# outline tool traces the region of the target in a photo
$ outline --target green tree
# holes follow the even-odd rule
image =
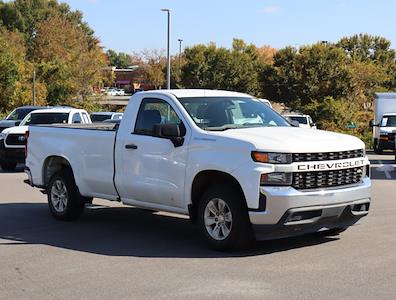
[[[31,51],[39,24],[51,17],[59,14],[64,16],[70,22],[80,28],[91,47],[95,47],[96,44],[93,30],[89,27],[87,23],[83,21],[83,14],[79,11],[72,11],[67,3],[60,3],[56,0],[16,0],[0,4],[0,21],[9,31],[18,31],[23,33],[26,43],[28,57],[33,58]]]
[[[305,46],[300,48],[298,52],[295,48],[289,47],[279,50],[274,57],[274,63],[272,72],[270,77],[263,79],[270,81],[263,84],[268,90],[264,91],[265,95],[273,96],[276,100],[284,102],[293,110],[298,110],[312,114],[315,116],[318,103],[328,96],[337,99],[348,96],[352,89],[352,77],[351,70],[348,64],[348,58],[343,50],[332,45],[327,45],[320,43],[309,46]]]
[[[84,32],[77,26],[61,15],[55,15],[37,25],[37,31],[33,46],[34,56],[34,62],[38,70],[38,78],[47,84],[48,92],[48,97],[47,99],[50,104],[61,104],[70,103],[75,98],[84,99],[92,93],[92,87],[101,85],[103,78],[103,67],[107,65],[106,57],[99,46],[97,40],[94,48],[87,39]]]
[[[32,104],[32,85],[31,80],[33,72],[32,64],[26,61],[26,51],[23,39],[20,34],[11,32],[0,28],[0,112],[3,113],[8,111],[14,107],[26,104]],[[38,81],[37,84],[37,104],[45,104],[44,100],[46,95],[46,90],[44,85]]]
[[[122,52],[118,53],[115,51],[111,49],[108,49],[110,50],[106,51],[107,58],[110,66],[114,66],[117,68],[126,68],[132,65],[132,61],[130,55],[127,54]]]
[[[184,61],[182,69],[182,76],[181,85],[188,88],[198,88],[221,89],[232,90],[249,93],[257,96],[261,95],[260,75],[266,64],[259,50],[253,45],[248,45],[242,40],[234,38],[232,50],[221,47],[217,47],[213,42],[208,45],[199,45],[185,49],[184,56]]]

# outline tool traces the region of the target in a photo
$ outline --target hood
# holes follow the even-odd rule
[[[5,120],[0,120],[0,133],[1,131],[1,130],[5,128],[14,127],[16,122],[18,122],[21,120],[7,120],[3,119]]]
[[[365,145],[361,140],[353,136],[320,130],[314,130],[309,128],[291,127],[256,127],[258,128],[235,129],[231,129],[219,132],[210,132],[214,135],[238,139],[253,144],[257,150],[272,152],[295,153],[306,153],[343,151],[359,149],[364,149]]]
[[[25,134],[28,129],[28,126],[14,126],[16,127],[12,127],[10,128],[4,129],[2,133],[9,134]]]

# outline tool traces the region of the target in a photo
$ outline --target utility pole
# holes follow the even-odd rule
[[[33,106],[35,106],[36,102],[35,84],[36,78],[36,72],[34,69],[33,74],[33,85],[32,90],[33,102]]]
[[[181,57],[182,45],[183,39],[178,38],[180,39],[178,39],[179,43],[179,71],[181,74]]]
[[[167,12],[167,24],[168,22],[167,29],[167,72],[166,76],[167,80],[167,89],[170,89],[170,50],[170,17],[171,19],[170,13],[170,9],[160,9],[162,10],[160,11]]]

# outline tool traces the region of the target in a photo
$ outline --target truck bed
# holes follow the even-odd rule
[[[91,124],[57,124],[37,125],[32,125],[30,126],[47,127],[63,128],[76,129],[96,130],[111,131],[116,131],[118,127],[118,124],[110,123],[102,123],[104,124],[98,123],[93,123]]]

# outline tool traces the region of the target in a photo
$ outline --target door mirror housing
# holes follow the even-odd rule
[[[300,127],[300,125],[298,121],[292,120],[288,122],[292,125],[290,126],[296,127]]]
[[[184,142],[184,137],[183,139],[184,134],[180,124],[157,124],[154,126],[154,130],[155,136],[156,136],[169,139],[174,145],[176,147],[182,146]]]

